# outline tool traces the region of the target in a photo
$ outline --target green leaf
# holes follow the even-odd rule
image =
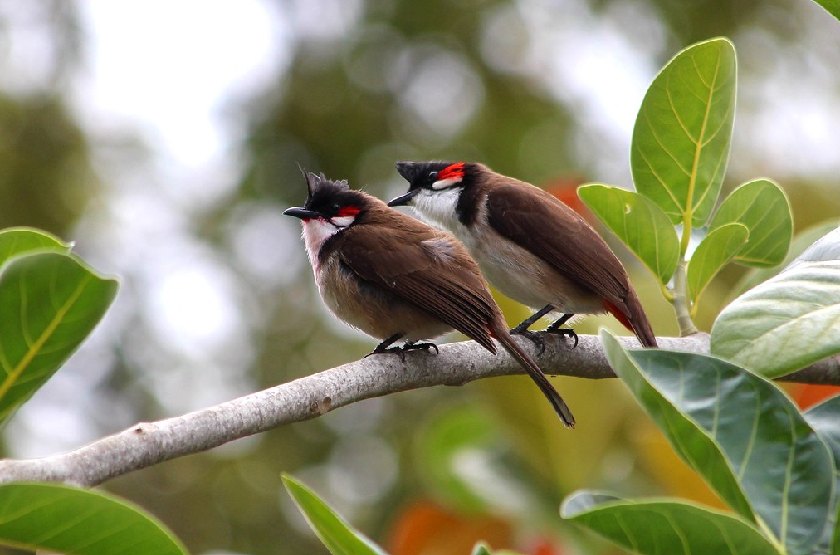
[[[713,325],[711,335],[711,354],[725,358],[767,377],[779,377],[840,352],[840,326],[836,325],[840,317],[840,260],[796,264],[737,298],[722,311]]]
[[[659,205],[674,224],[683,222],[686,214],[693,226],[701,226],[706,223],[717,200],[728,160],[735,108],[736,78],[736,57],[734,47],[727,39],[717,38],[690,46],[676,55],[661,71],[647,91],[635,123],[631,151],[631,165],[636,189]]]
[[[289,475],[283,475],[282,479],[287,490],[306,519],[312,529],[332,555],[385,555],[384,551],[369,539],[353,528],[338,514],[309,488]]]
[[[813,0],[817,3],[837,19],[840,20],[840,0]]]
[[[642,261],[657,277],[663,285],[667,284],[676,269],[679,257],[679,244],[674,227],[668,218],[657,205],[646,197],[635,192],[599,184],[590,184],[578,188],[578,195],[586,204]]]
[[[600,337],[611,367],[629,388],[639,402],[669,439],[678,455],[700,472],[714,490],[737,512],[749,520],[754,520],[754,513],[721,448],[712,438],[701,432],[696,424],[674,406],[657,390],[648,381],[647,377],[631,357],[607,331],[601,330]],[[663,356],[672,354],[662,350]]]
[[[748,241],[749,233],[745,225],[738,223],[730,223],[717,228],[708,234],[697,247],[688,263],[687,276],[688,291],[692,304],[694,304],[713,277],[739,252]]]
[[[838,506],[837,497],[840,493],[840,395],[836,395],[813,407],[804,413],[805,419],[828,446],[833,456],[835,473],[834,477],[835,489],[834,487],[835,498],[834,505]],[[840,555],[840,536],[836,530],[837,516],[836,511],[826,524],[820,543],[820,551],[825,553],[832,552],[836,555]]]
[[[764,267],[776,266],[783,261],[790,245],[793,228],[791,209],[787,197],[782,189],[775,183],[766,179],[758,179],[744,184],[734,190],[722,203],[710,224],[711,231],[727,223],[740,223],[746,226],[749,232],[749,237],[747,242],[734,258],[735,262],[749,266]]]
[[[709,482],[713,489],[748,521],[760,522],[769,529],[790,555],[806,555],[819,540],[825,523],[832,511],[833,463],[829,450],[787,396],[772,383],[726,361],[699,354],[651,349],[625,351],[612,334],[602,329],[600,336],[612,367],[664,433],[680,456]]]
[[[567,498],[561,508],[561,516],[585,526],[603,537],[626,548],[645,555],[707,554],[724,555],[767,555],[780,552],[760,531],[743,519],[730,514],[676,500],[661,499],[643,500],[625,500],[606,494],[580,490]]]
[[[102,555],[118,553],[122,555],[180,555],[188,553],[182,544],[156,519],[132,504],[101,492],[85,490],[58,484],[26,483],[0,485],[0,544],[31,550],[45,550],[78,555]]]
[[[0,340],[0,420],[4,420],[45,382],[75,350],[99,321],[114,298],[117,288],[117,281],[99,276],[74,256],[60,252],[34,251],[28,254],[13,257],[0,266]]]
[[[787,254],[780,265],[785,267],[821,237],[840,226],[840,219],[831,219],[809,227],[795,235],[791,243]],[[732,289],[735,295],[740,294],[747,290],[752,288],[778,274],[780,270],[778,266],[766,268],[754,268],[743,276]]]
[[[840,395],[836,395],[811,408],[803,414],[805,419],[823,440],[827,445],[832,453],[835,464],[835,471],[840,478]]]
[[[23,227],[13,227],[0,231],[0,266],[4,263],[11,257],[36,250],[47,249],[58,250],[69,252],[69,247],[64,243],[54,236],[45,232],[33,228]]]

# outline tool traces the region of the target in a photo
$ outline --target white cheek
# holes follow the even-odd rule
[[[437,181],[432,184],[432,189],[437,190],[441,190],[446,188],[452,185],[454,185],[462,181],[462,177],[453,177]]]
[[[339,217],[334,217],[330,219],[336,226],[341,227],[346,227],[353,223],[355,216],[343,216]]]
[[[319,218],[317,219],[310,219],[302,222],[303,231],[302,234],[311,265],[317,271],[319,266],[318,261],[318,252],[326,240],[340,230],[324,219]]]
[[[451,231],[455,231],[456,227],[460,225],[457,219],[456,207],[460,193],[460,187],[439,191],[434,191],[426,189],[422,189],[413,199],[413,206],[423,219],[432,224]]]

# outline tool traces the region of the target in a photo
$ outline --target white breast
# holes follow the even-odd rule
[[[322,218],[312,219],[302,221],[302,235],[310,262],[314,272],[317,278],[320,267],[318,260],[318,254],[325,241],[339,231],[338,228]]]
[[[454,232],[455,225],[461,225],[457,218],[456,207],[461,189],[455,187],[446,190],[434,191],[427,189],[421,189],[419,193],[413,198],[413,206],[422,219],[438,228]]]

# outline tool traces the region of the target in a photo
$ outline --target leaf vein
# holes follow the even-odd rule
[[[0,382],[0,399],[6,396],[9,390],[19,378],[35,357],[37,352],[52,335],[58,327],[61,321],[67,313],[78,300],[92,277],[88,274],[81,279],[75,290],[69,295],[63,306],[60,307],[41,334],[30,347],[16,366],[10,370],[1,384]]]

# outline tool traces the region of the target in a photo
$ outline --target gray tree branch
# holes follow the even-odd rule
[[[387,354],[372,356],[198,411],[156,422],[142,423],[69,452],[38,459],[0,461],[0,483],[28,480],[37,481],[53,481],[92,486],[118,476],[178,457],[199,452],[285,424],[311,419],[343,406],[369,398],[413,389],[442,385],[461,385],[478,379],[522,373],[521,367],[502,349],[495,357],[472,341],[441,345],[439,354],[420,352],[408,353],[403,363],[397,355]],[[520,343],[532,354],[547,373],[591,379],[611,378],[615,376],[608,364],[597,336],[581,335],[578,347],[573,349],[558,336],[546,336],[546,352],[538,357],[530,341],[520,339]],[[833,357],[784,378],[791,382],[840,385],[840,358]],[[661,348],[708,354],[710,338],[704,333],[683,338],[657,338]],[[624,345],[631,348],[640,346],[634,338],[622,338]],[[574,433],[563,429],[558,421],[558,433]]]

